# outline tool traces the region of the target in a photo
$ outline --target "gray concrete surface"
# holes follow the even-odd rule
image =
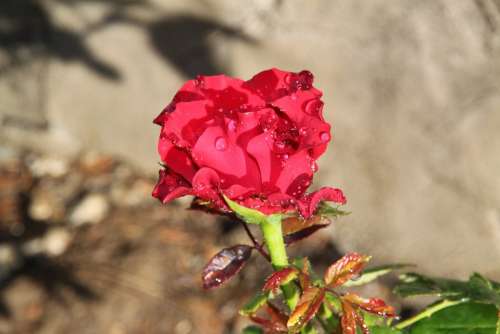
[[[345,191],[353,214],[339,223],[331,233],[342,249],[369,252],[379,262],[412,262],[431,273],[461,277],[474,269],[500,279],[500,0],[494,0],[398,0],[336,0],[292,1],[264,0],[242,2],[226,0],[152,1],[33,1],[26,2],[42,11],[45,25],[50,26],[48,43],[43,37],[14,47],[0,48],[0,94],[1,140],[64,154],[77,154],[81,148],[93,148],[125,157],[152,174],[157,169],[155,143],[158,131],[151,121],[185,79],[200,71],[211,73],[223,72],[244,78],[271,66],[292,70],[310,69],[316,76],[316,84],[325,92],[326,116],[333,124],[334,143],[320,162],[321,171],[314,183],[341,186]]]

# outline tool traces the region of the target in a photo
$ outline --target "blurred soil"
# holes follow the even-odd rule
[[[82,154],[77,161],[0,147],[0,333],[174,333],[178,334],[199,333],[209,334],[239,333],[247,321],[237,315],[237,310],[270,272],[269,264],[255,254],[249,264],[233,279],[222,288],[212,291],[204,291],[201,287],[201,272],[205,263],[221,248],[239,243],[248,243],[242,227],[230,221],[225,221],[201,212],[186,210],[189,201],[178,202],[171,205],[162,205],[150,196],[155,180],[141,175],[125,164],[111,157],[95,153]],[[292,246],[292,253],[307,252],[315,262],[324,263],[325,259],[333,260],[339,255],[326,235],[318,235],[298,246]]]

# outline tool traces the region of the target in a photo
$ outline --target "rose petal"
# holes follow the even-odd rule
[[[251,107],[260,106],[264,106],[265,102],[257,95],[243,87],[244,82],[239,79],[228,77],[224,75],[218,75],[214,76],[208,76],[202,77],[203,82],[204,82],[202,91],[206,99],[210,101],[212,106],[215,110],[227,113],[238,109],[242,106],[253,106]]]
[[[311,182],[313,175],[312,169],[311,167],[313,162],[306,150],[302,150],[288,157],[281,172],[279,177],[276,182],[276,185],[280,188],[282,192],[299,199],[304,194]]]
[[[202,83],[198,86],[204,91],[209,90],[214,90],[221,91],[229,87],[241,87],[243,83],[243,80],[236,78],[231,77],[221,74],[220,75],[202,76],[197,76],[197,80]]]
[[[303,216],[307,218],[314,214],[318,206],[321,201],[328,201],[337,203],[342,204],[346,204],[346,198],[341,190],[337,188],[323,187],[318,190],[312,193],[306,195],[299,203],[299,208]]]
[[[269,135],[267,133],[263,133],[250,139],[247,146],[247,150],[252,157],[256,160],[259,167],[262,182],[263,186],[269,185],[274,185],[279,176],[282,169],[282,164],[285,162],[281,159],[271,150],[267,139]]]
[[[216,205],[220,207],[223,202],[220,195],[220,179],[216,171],[212,170],[214,169],[204,167],[197,171],[193,178],[192,185],[193,183],[193,194],[203,199],[213,201]]]
[[[249,197],[242,200],[238,201],[240,204],[246,207],[250,208],[255,209],[267,215],[274,214],[272,213],[284,212],[285,210],[284,208],[279,205],[270,202],[270,201],[258,198],[253,197]]]
[[[159,179],[153,191],[152,195],[160,200],[164,203],[168,202],[174,199],[191,193],[189,186],[181,177],[170,170],[164,169],[159,171]]]
[[[219,173],[220,177],[225,179],[225,184],[237,184],[258,190],[259,192],[261,182],[259,170],[257,164],[243,151],[244,150],[228,137],[223,129],[219,127],[208,127],[203,133],[193,148],[192,153],[194,159],[198,166],[210,167]]]
[[[272,101],[288,93],[288,86],[285,82],[285,78],[290,72],[283,71],[276,68],[273,68],[268,70],[260,72],[249,80],[245,82],[243,86],[264,99],[266,101]]]
[[[153,123],[160,125],[163,125],[166,120],[166,114],[174,111],[177,103],[182,102],[188,102],[205,99],[200,93],[195,84],[195,80],[188,80],[183,86],[175,95],[171,102],[166,106],[158,116],[154,119]]]
[[[162,130],[162,134],[172,139],[177,146],[186,147],[192,147],[196,142],[199,137],[206,126],[207,121],[211,118],[207,108],[207,101],[201,100],[203,101],[183,102],[176,104],[175,110],[167,115],[167,119]]]
[[[244,187],[238,184],[234,184],[223,190],[223,193],[230,198],[230,199],[235,200],[250,196],[251,195],[256,193],[255,189]]]
[[[284,96],[272,102],[272,105],[278,108],[290,118],[294,122],[297,124],[304,124],[310,115],[304,112],[308,101],[309,102],[317,97],[309,91],[299,90],[298,91],[289,95]]]
[[[322,113],[322,102],[310,91],[306,91],[298,90],[295,94],[285,96],[273,102],[274,106],[279,108],[283,112],[295,123],[299,131],[300,141],[299,150],[304,149],[310,149],[310,153],[312,158],[316,159],[324,153],[331,138],[330,129],[330,125],[323,120]]]
[[[233,136],[233,131],[231,130],[231,126],[235,128],[234,133],[236,138],[235,140],[239,146],[246,150],[249,142],[252,138],[260,134],[263,131],[260,127],[260,111],[256,112],[240,112],[236,114],[236,120],[228,121],[227,125],[228,131],[228,135]],[[232,121],[232,125],[228,123]]]
[[[195,167],[191,159],[187,153],[183,150],[177,147],[173,144],[166,138],[160,138],[158,144],[158,151],[160,155],[162,161],[171,169],[177,173],[183,176],[187,181],[191,181],[196,171]]]

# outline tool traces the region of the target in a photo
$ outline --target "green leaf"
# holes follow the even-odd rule
[[[249,326],[245,328],[244,329],[242,333],[243,334],[262,334],[264,333],[262,329],[256,326]]]
[[[224,196],[226,202],[230,208],[235,214],[246,222],[250,224],[260,224],[267,219],[271,219],[275,216],[281,217],[281,214],[275,214],[268,216],[257,210],[245,207],[241,205],[236,202],[229,199],[228,197]]]
[[[410,327],[409,334],[495,334],[496,330],[496,325],[498,318],[498,309],[493,305],[474,303],[463,303],[461,304],[449,307],[435,313],[429,317],[419,321]]]
[[[328,305],[332,307],[334,312],[337,313],[337,314],[342,312],[342,307],[340,299],[336,296],[330,292],[327,291],[326,296],[325,294],[325,299],[328,303]]]
[[[419,295],[436,295],[449,300],[458,300],[467,299],[474,302],[488,303],[493,304],[500,308],[500,290],[495,288],[498,283],[491,281],[476,273],[471,276],[468,281],[462,281],[447,279],[432,278],[413,273],[409,273],[400,276],[401,282],[395,287],[394,292],[403,297]]]
[[[372,326],[374,327],[369,326],[370,330],[372,334],[400,334],[404,333],[394,328],[386,326]]]
[[[340,324],[338,315],[332,312],[329,306],[324,302],[321,306],[319,311],[317,317],[326,333],[331,333],[335,332],[339,325]],[[327,299],[329,293],[325,294],[325,299]],[[339,300],[339,304],[340,306],[340,302]]]
[[[461,299],[467,296],[466,295],[468,290],[468,283],[461,281],[448,279],[432,278],[415,273],[408,273],[399,276],[400,282],[394,289],[394,293],[395,293],[402,297],[406,297],[422,295],[436,295],[444,298],[453,299]]]
[[[477,302],[490,303],[495,305],[500,309],[500,295],[498,291],[494,289],[493,283],[477,273],[474,273],[470,278],[468,282],[469,288],[469,295],[470,299]]]
[[[242,309],[239,310],[239,314],[243,316],[247,316],[255,314],[260,308],[261,307],[266,304],[268,298],[268,294],[266,293],[258,293],[248,302],[244,305]]]
[[[371,282],[378,278],[391,272],[400,269],[413,266],[409,264],[394,264],[392,265],[387,265],[375,267],[364,270],[362,274],[356,280],[352,280],[344,283],[344,287],[349,287],[360,286]]]
[[[468,302],[468,300],[446,300],[441,300],[434,303],[430,305],[422,311],[414,316],[403,321],[394,326],[396,328],[402,330],[423,319],[430,317],[435,313],[447,308],[463,303]]]

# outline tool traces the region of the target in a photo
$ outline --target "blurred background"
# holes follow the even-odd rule
[[[381,0],[251,0],[1,0],[0,5],[0,333],[238,333],[244,322],[235,312],[270,269],[257,258],[221,291],[202,292],[199,274],[205,262],[222,247],[245,241],[243,232],[232,224],[201,213],[186,211],[186,200],[164,207],[149,197],[159,167],[155,144],[159,129],[151,123],[184,81],[198,74],[224,73],[246,79],[265,68],[276,67],[293,71],[308,69],[315,74],[315,85],[324,91],[325,116],[333,125],[333,144],[319,163],[320,171],[314,184],[338,186],[346,192],[350,215],[291,251],[308,254],[323,266],[348,250],[373,254],[375,263],[412,262],[424,273],[464,279],[472,271],[478,271],[493,279],[500,279],[500,0],[403,0],[395,1]],[[389,298],[390,280],[371,287],[366,293]]]

